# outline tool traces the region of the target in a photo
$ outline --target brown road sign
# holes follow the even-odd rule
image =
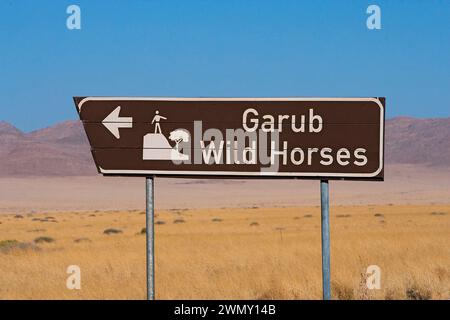
[[[385,98],[168,98],[124,97],[75,97],[75,103],[91,145],[92,153],[99,172],[105,175],[184,176],[208,176],[337,179],[384,180],[384,120]]]

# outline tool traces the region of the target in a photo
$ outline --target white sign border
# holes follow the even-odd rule
[[[98,166],[100,173],[108,175],[118,175],[122,174],[127,175],[154,175],[158,176],[167,175],[209,176],[213,175],[218,176],[242,176],[279,177],[317,177],[368,178],[377,176],[383,168],[384,152],[384,108],[379,99],[375,98],[325,98],[303,97],[279,98],[187,98],[165,97],[85,97],[79,102],[77,106],[80,114],[83,103],[90,101],[181,101],[369,101],[374,102],[380,107],[380,131],[379,136],[380,140],[379,161],[379,167],[374,173],[335,173],[323,172],[319,173],[307,172],[302,173],[296,172],[256,172],[216,171],[182,171],[174,170],[170,171],[164,170],[112,170],[104,169]]]

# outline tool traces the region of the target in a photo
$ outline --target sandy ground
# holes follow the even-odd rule
[[[9,213],[43,211],[92,210],[117,210],[142,209],[145,205],[145,178],[104,177],[100,176],[78,177],[0,178],[0,213]],[[203,180],[156,178],[155,185],[156,207],[160,209],[184,208],[263,207],[319,205],[319,182],[302,180]],[[330,184],[331,200],[333,204],[346,204],[443,204],[450,203],[450,170],[400,165],[386,167],[385,182],[332,181]]]
[[[156,292],[159,299],[321,299],[321,285],[319,181],[298,180],[198,180],[157,178],[156,183]],[[0,178],[0,299],[145,299],[145,237],[142,232],[145,222],[145,180],[140,178],[92,177],[25,178]],[[392,166],[387,169],[385,182],[331,181],[331,238],[333,299],[450,299],[450,171],[410,166]],[[370,265],[379,265],[382,273],[382,289],[373,291],[365,287],[365,270]],[[66,271],[69,265],[79,265],[82,273],[82,290],[70,290],[65,286],[68,275]],[[111,227],[120,233],[108,235],[103,232]]]
[[[312,207],[200,209],[188,210],[157,210],[155,228],[156,298],[164,299],[321,299],[320,208]],[[145,224],[145,216],[142,211],[95,211],[87,212],[42,213],[0,216],[0,299],[145,299],[145,234],[141,231]],[[450,206],[438,205],[367,205],[363,206],[332,206],[331,211],[331,274],[333,299],[450,299]],[[380,289],[369,290],[366,285],[367,267],[376,264],[381,272]],[[80,267],[81,290],[69,290],[66,286],[69,265]],[[116,234],[104,234],[107,229],[114,229]]]

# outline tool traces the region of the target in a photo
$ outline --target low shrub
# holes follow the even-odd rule
[[[34,238],[34,242],[39,244],[40,243],[51,243],[55,242],[55,239],[52,238],[47,236],[41,236],[43,237],[39,237],[35,239]]]
[[[406,288],[406,298],[409,300],[429,300],[433,297],[432,296],[431,290],[428,289],[424,287],[414,283]]]
[[[119,234],[122,233],[122,230],[113,228],[107,228],[109,229],[105,229],[103,233],[107,235],[115,234]]]

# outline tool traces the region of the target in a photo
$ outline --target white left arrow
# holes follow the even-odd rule
[[[118,139],[120,139],[120,133],[119,129],[122,128],[132,128],[133,124],[133,118],[131,117],[121,117],[119,116],[121,108],[121,106],[119,106],[111,112],[102,122],[103,125]]]

